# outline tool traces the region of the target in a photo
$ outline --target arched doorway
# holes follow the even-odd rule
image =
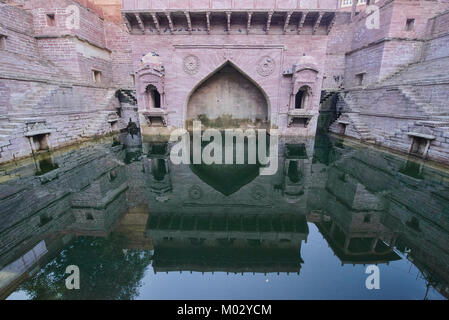
[[[302,86],[298,91],[296,94],[295,99],[295,109],[305,109],[308,107],[308,103],[311,89],[307,86]]]
[[[161,98],[160,94],[155,86],[151,85],[148,85],[146,89],[146,95],[147,109],[160,108],[161,108]]]
[[[194,120],[200,120],[204,127],[217,128],[221,129],[241,127],[243,128],[247,127],[268,128],[269,111],[268,102],[262,90],[256,86],[253,82],[238,70],[230,63],[226,63],[223,67],[216,71],[213,75],[209,77],[195,89],[191,95],[187,105],[186,119],[187,125],[190,128]]]

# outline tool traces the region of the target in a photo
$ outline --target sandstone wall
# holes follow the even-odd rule
[[[446,104],[448,97],[447,91],[449,78],[446,71],[449,66],[449,53],[447,46],[448,3],[443,1],[388,1],[379,2],[381,29],[372,31],[362,26],[366,18],[362,12],[351,25],[355,28],[352,42],[353,50],[346,53],[345,86],[346,90],[341,96],[338,107],[344,114],[331,127],[331,132],[340,133],[344,124],[346,128],[346,135],[398,150],[406,153],[410,152],[416,134],[427,134],[431,139],[428,152],[425,156],[436,161],[448,163],[449,159],[445,137],[449,126],[446,118],[449,114]],[[405,22],[409,19],[415,19],[413,29],[408,31],[405,27]],[[364,79],[361,85],[355,76],[364,72]],[[357,31],[362,36],[356,36]]]
[[[0,108],[0,151],[0,161],[5,162],[26,156],[36,151],[33,135],[46,134],[46,143],[51,150],[89,137],[107,134],[124,128],[133,116],[134,108],[121,104],[116,95],[118,89],[133,90],[132,69],[126,51],[126,46],[121,43],[125,33],[122,26],[103,20],[93,8],[87,9],[86,4],[81,5],[76,1],[67,0],[55,2],[34,0],[26,2],[22,7],[3,4],[0,16],[2,27],[0,34],[7,35],[4,50],[0,50],[0,90],[3,102]],[[80,28],[67,23],[73,12],[66,9],[70,6],[76,6],[80,14]],[[121,109],[126,110],[128,119],[118,117]],[[105,33],[106,28],[116,31],[106,38]],[[48,15],[54,15],[54,25],[48,21]],[[94,71],[101,73],[96,80],[94,77]],[[108,41],[112,50],[106,47]],[[117,69],[113,76],[113,67]]]

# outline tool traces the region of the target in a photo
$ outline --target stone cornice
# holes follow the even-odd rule
[[[394,41],[401,41],[420,42],[424,42],[428,41],[424,39],[419,39],[415,38],[413,39],[396,37],[387,37],[371,42],[363,46],[349,51],[345,53],[345,55],[349,55],[358,51],[365,49],[381,44],[385,42]]]
[[[200,44],[196,45],[188,44],[181,44],[179,45],[175,45],[173,46],[177,49],[281,49],[285,50],[287,46],[283,45],[277,44],[256,45],[252,45],[248,44],[249,45],[229,44]]]
[[[37,39],[47,39],[66,38],[74,38],[87,43],[99,49],[107,51],[112,54],[112,50],[97,44],[81,36],[72,34],[64,33],[65,34],[53,35],[35,35],[34,37]]]

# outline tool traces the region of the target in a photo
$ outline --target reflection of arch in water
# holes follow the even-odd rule
[[[231,214],[227,213],[199,214],[161,213],[156,211],[148,217],[146,235],[152,239],[154,247],[153,266],[155,272],[167,272],[172,271],[262,273],[276,272],[299,273],[303,262],[301,255],[302,242],[307,240],[309,231],[305,215],[295,214],[264,213],[258,214]]]
[[[296,183],[300,182],[303,176],[302,172],[300,170],[298,161],[290,161],[288,171],[288,176],[290,180],[292,183]]]
[[[250,163],[248,154],[251,148],[249,146],[248,139],[246,138],[241,140],[235,140],[232,151],[234,165],[225,164],[225,156],[227,152],[224,145],[222,145],[222,164],[207,164],[203,162],[195,164],[193,160],[193,146],[191,150],[191,164],[189,166],[193,173],[205,183],[225,196],[229,196],[235,193],[245,186],[249,184],[260,175],[261,164],[256,160],[256,163]],[[238,164],[236,156],[238,150],[243,150],[244,155],[242,163]],[[266,150],[270,151],[269,144],[270,139],[267,136],[266,143],[267,143]],[[207,148],[207,144],[203,144],[201,151],[202,154],[206,146]],[[222,141],[225,142],[225,137],[222,132]],[[255,146],[258,146],[257,141]]]
[[[153,176],[153,178],[157,181],[163,181],[167,172],[166,167],[166,163],[165,159],[153,159],[151,162],[151,172]]]
[[[191,92],[187,100],[185,115],[186,123],[189,127],[193,120],[201,119],[204,126],[220,128],[245,126],[245,124],[252,124],[261,127],[268,127],[270,120],[270,105],[268,97],[262,88],[254,81],[236,66],[228,61],[219,67],[200,82]]]

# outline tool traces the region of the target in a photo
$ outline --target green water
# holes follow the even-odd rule
[[[142,143],[137,136],[123,136],[97,141],[0,168],[0,297],[12,299],[446,299],[449,295],[449,172],[419,160],[391,154],[324,135],[312,139],[280,139],[278,153],[278,169],[274,175],[264,176],[259,175],[260,164],[226,165],[174,165],[170,160],[170,145],[162,143]],[[66,286],[66,267],[76,265],[80,271],[80,290],[68,290]],[[368,265],[378,265],[380,289],[368,290],[365,284]]]

